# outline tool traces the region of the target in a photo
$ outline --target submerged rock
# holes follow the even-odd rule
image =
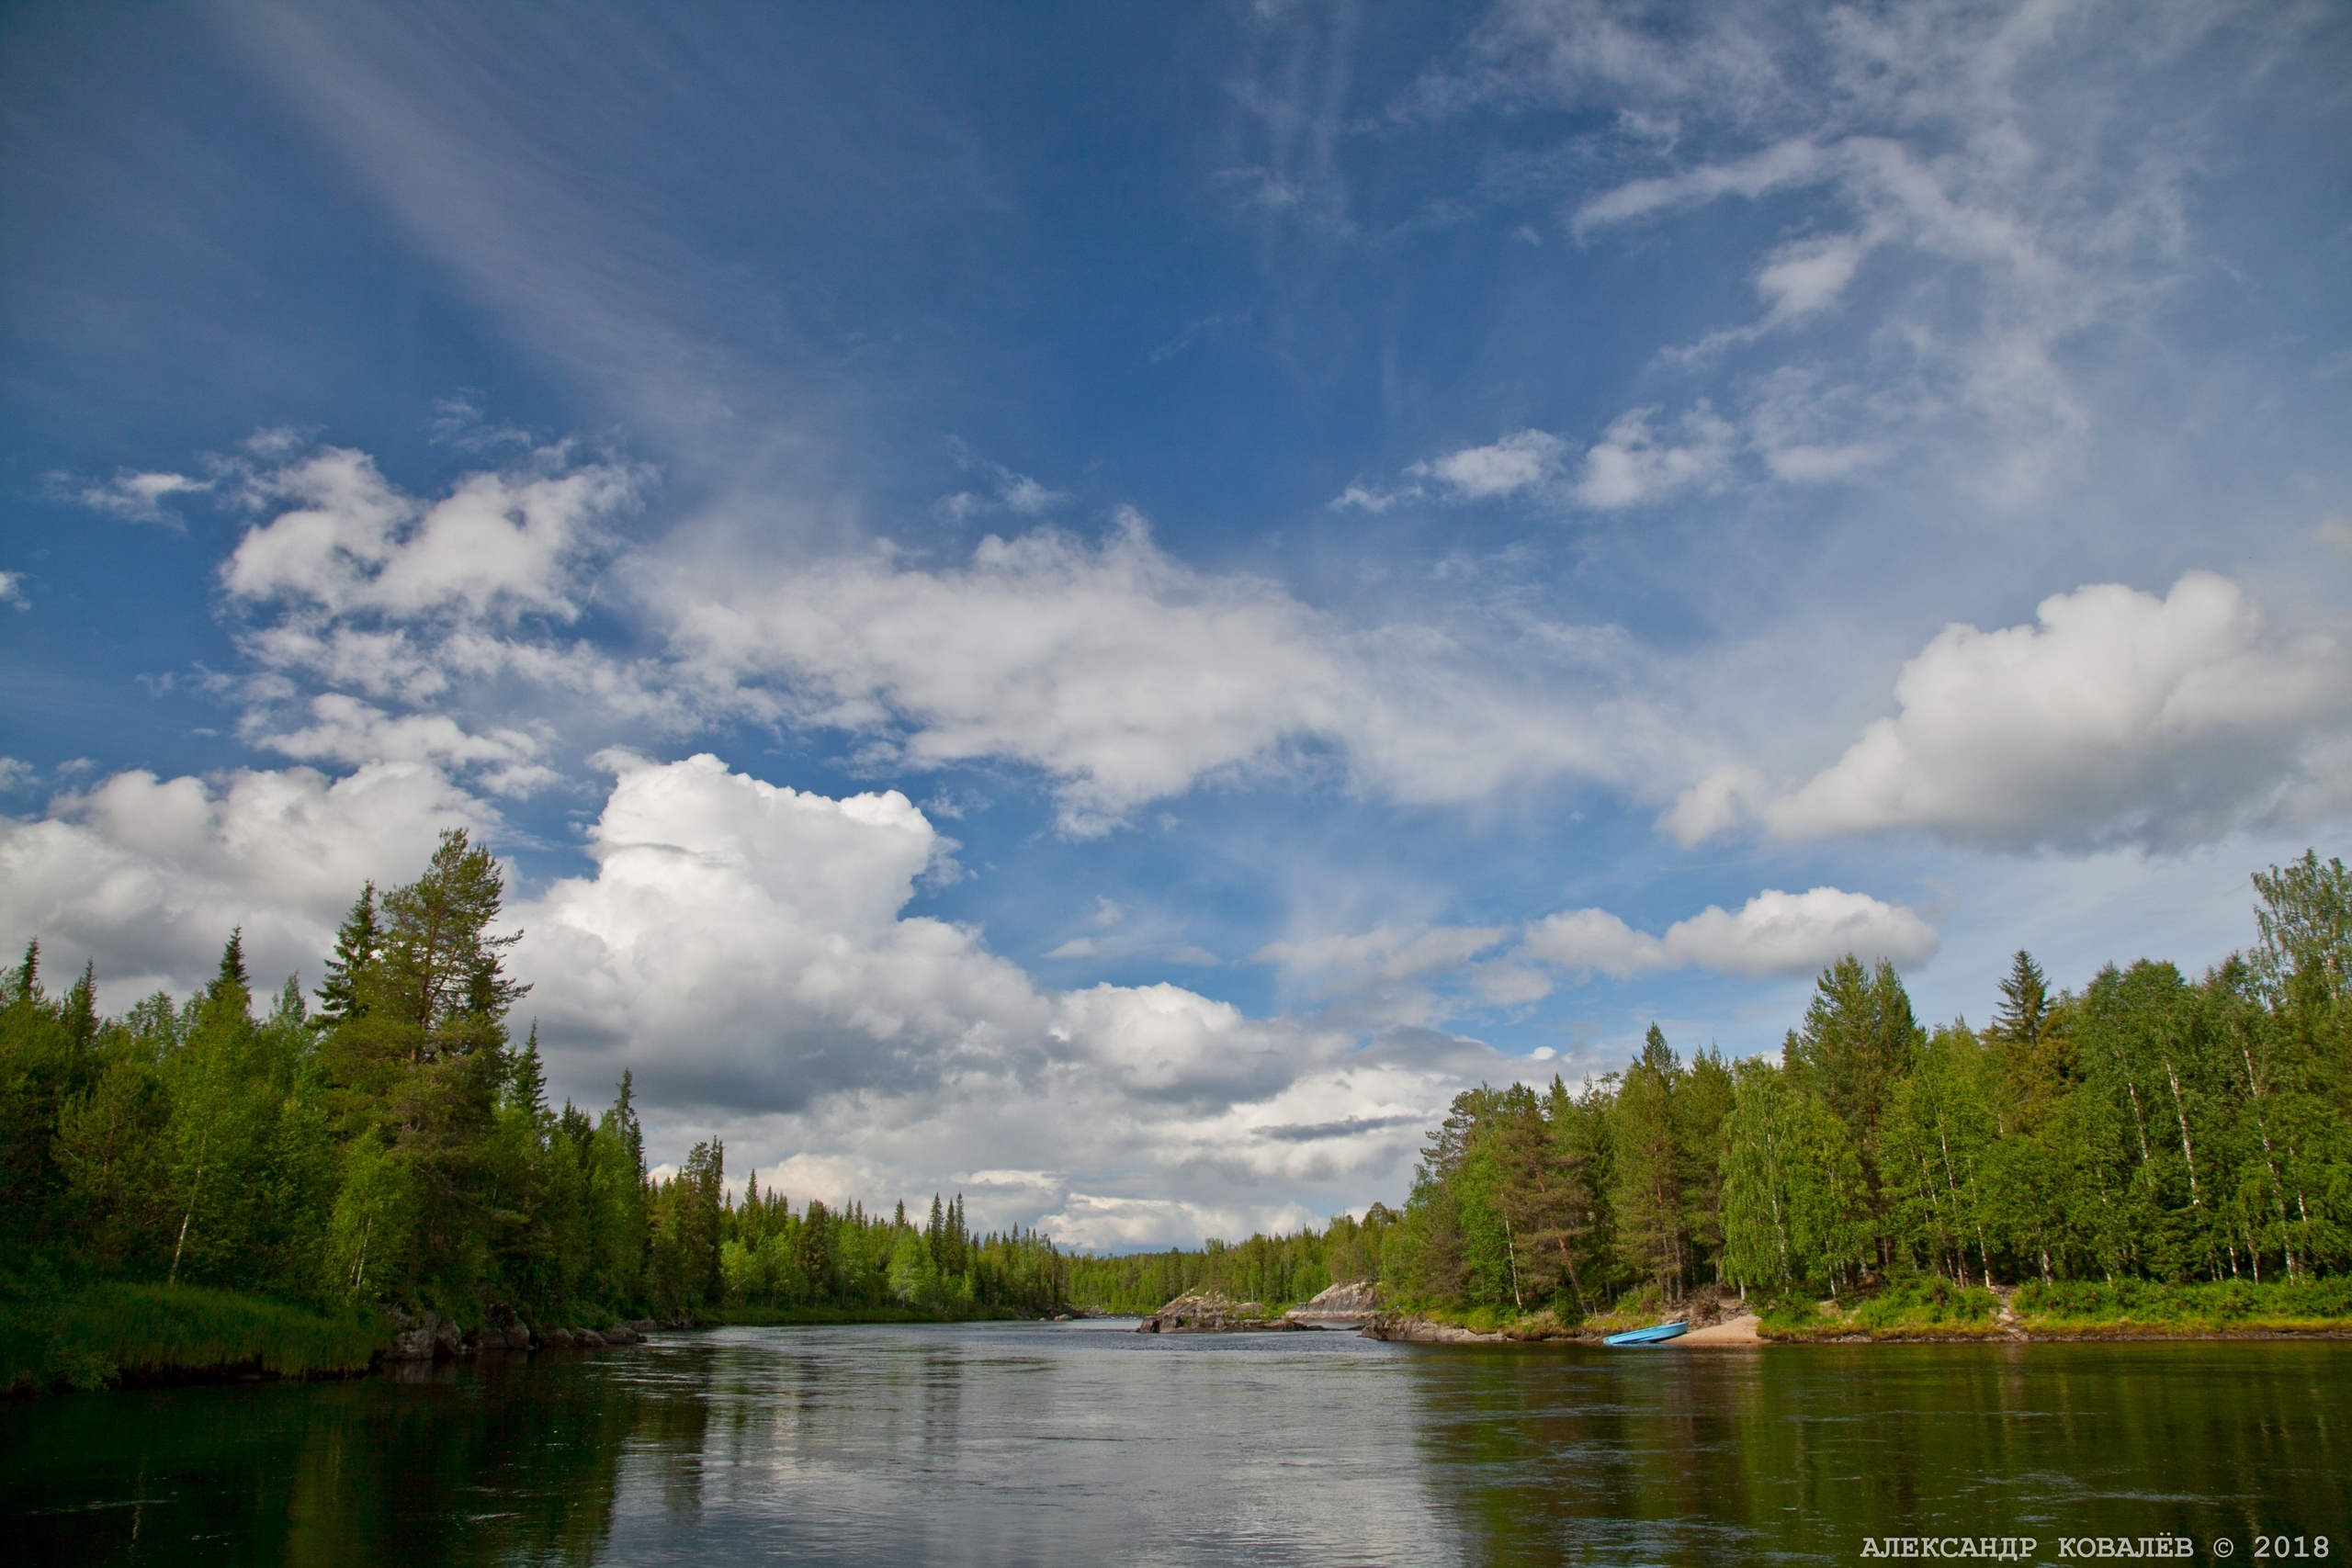
[[[1372,1321],[1378,1311],[1376,1286],[1370,1280],[1354,1280],[1329,1287],[1311,1300],[1291,1309],[1283,1315],[1294,1324],[1317,1328],[1338,1328],[1359,1327]]]
[[[1297,1330],[1313,1326],[1272,1314],[1263,1303],[1253,1302],[1236,1303],[1216,1292],[1192,1292],[1180,1296],[1140,1322],[1136,1333],[1167,1333],[1274,1332]]]

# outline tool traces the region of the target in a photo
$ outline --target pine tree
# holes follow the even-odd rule
[[[376,886],[370,880],[339,928],[334,953],[325,964],[324,980],[319,990],[319,1026],[328,1027],[366,1011],[363,989],[381,950],[382,933],[379,925]]]

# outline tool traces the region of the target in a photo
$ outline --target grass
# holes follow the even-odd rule
[[[1956,1284],[1937,1275],[1905,1280],[1841,1301],[1816,1303],[1801,1294],[1784,1295],[1766,1304],[1759,1315],[1759,1336],[1770,1340],[1794,1342],[1861,1337],[1875,1340],[1990,1338],[2003,1332],[1997,1296],[1984,1287]]]
[[[0,1310],[0,1391],[17,1394],[63,1387],[92,1390],[119,1382],[214,1376],[233,1372],[295,1378],[362,1372],[390,1337],[390,1325],[374,1314],[328,1318],[281,1303],[202,1287],[146,1284],[97,1284],[56,1298],[17,1297]]]
[[[2218,1334],[2352,1332],[2352,1280],[2337,1278],[2318,1280],[2163,1284],[2127,1280],[2110,1284],[2094,1281],[2030,1282],[2018,1290],[2011,1307],[2030,1335],[2090,1338],[2103,1335],[2203,1336]]]

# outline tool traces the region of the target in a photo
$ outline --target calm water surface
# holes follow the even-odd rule
[[[2327,1538],[2331,1560],[2352,1551],[2352,1344],[1770,1348],[1759,1350],[1404,1348],[1338,1334],[1166,1338],[1118,1323],[720,1330],[598,1355],[546,1355],[439,1371],[424,1381],[127,1391],[0,1407],[0,1508],[15,1561],[188,1563],[602,1563],[1852,1562],[1870,1536],[2032,1535],[2054,1562],[2062,1537],[2188,1535],[2204,1562],[2222,1536],[2253,1564],[2256,1534]]]

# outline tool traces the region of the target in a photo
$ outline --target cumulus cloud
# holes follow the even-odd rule
[[[1089,1239],[1198,1237],[1182,1210],[1133,1206],[1179,1190],[1233,1212],[1265,1213],[1268,1185],[1293,1190],[1391,1180],[1430,1117],[1474,1071],[1498,1077],[1501,1057],[1467,1043],[1363,1046],[1339,1032],[1248,1014],[1170,984],[1049,991],[988,950],[976,931],[905,910],[943,845],[922,813],[895,791],[835,799],[763,783],[706,756],[663,765],[623,754],[608,759],[619,775],[591,839],[594,874],[562,879],[512,912],[530,934],[517,953],[558,1080],[590,1092],[628,1067],[670,1126],[724,1130],[737,1150],[794,1149],[780,1178],[809,1192],[830,1180],[866,1193],[968,1186],[993,1171],[989,1210]]]
[[[1525,957],[1560,966],[1624,977],[1644,972],[1694,967],[1754,978],[1806,974],[1820,969],[1849,952],[1868,959],[1884,957],[1905,968],[1932,957],[1940,942],[1936,929],[1917,912],[1855,892],[1823,886],[1796,895],[1768,888],[1733,913],[1714,905],[1669,927],[1662,937],[1636,931],[1605,909],[1587,908],[1559,912],[1529,928],[1521,948]]]
[[[336,922],[368,879],[384,886],[413,877],[428,858],[442,829],[494,821],[491,814],[429,763],[380,761],[333,780],[310,768],[233,772],[215,781],[128,772],[55,797],[42,819],[0,818],[0,930],[13,947],[38,936],[55,964],[77,965],[85,955],[96,962],[109,1009],[159,986],[183,991],[209,976],[231,930],[242,926],[255,974],[266,978],[300,969],[313,984]]]
[[[333,447],[253,478],[249,490],[256,503],[295,503],[246,533],[221,570],[222,584],[234,600],[310,606],[334,616],[368,612],[402,619],[442,614],[511,620],[527,612],[566,621],[577,615],[573,570],[597,541],[596,522],[629,502],[639,480],[630,469],[607,465],[570,466],[560,452],[548,454],[541,470],[488,471],[469,474],[446,499],[426,504],[390,485],[367,454]]]
[[[1905,666],[1894,685],[1899,712],[1871,723],[1837,762],[1760,810],[1766,827],[1786,838],[1917,828],[1955,841],[2005,848],[2122,842],[2176,846],[2277,810],[2317,783],[2329,743],[2341,743],[2350,693],[2339,648],[2327,637],[2278,638],[2266,634],[2259,608],[2234,581],[2210,572],[2190,571],[2162,598],[2118,584],[2097,584],[2043,600],[2035,624],[1987,631],[1951,625]],[[1724,786],[1702,784],[1668,815],[1695,835],[1727,819],[1704,795]]]
[[[28,608],[28,602],[22,586],[24,574],[14,571],[0,571],[0,603],[20,611]]]
[[[1323,1026],[1259,1018],[1172,985],[1049,991],[988,950],[977,931],[906,911],[921,877],[945,848],[922,814],[895,791],[833,798],[760,782],[706,756],[662,765],[623,752],[605,758],[617,776],[590,840],[594,870],[509,900],[509,921],[527,933],[514,955],[559,1089],[599,1104],[628,1067],[662,1149],[714,1131],[802,1196],[967,1190],[989,1223],[1039,1221],[1081,1243],[1197,1241],[1204,1230],[1296,1223],[1300,1193],[1327,1192],[1335,1210],[1372,1187],[1396,1188],[1419,1133],[1466,1082],[1505,1076],[1509,1061],[1475,1043],[1433,1037],[1365,1043]],[[375,762],[339,781],[305,768],[241,772],[212,782],[125,773],[55,799],[45,819],[0,818],[0,942],[39,936],[57,966],[94,956],[109,1009],[159,985],[185,993],[209,976],[230,930],[241,925],[257,975],[300,970],[314,986],[336,921],[367,880],[390,886],[417,874],[442,828],[496,821],[428,762]]]
[[[1281,965],[1286,976],[1308,985],[1334,1021],[1358,1021],[1373,1016],[1390,1025],[1430,1023],[1476,1004],[1511,1009],[1551,994],[1556,970],[1623,977],[1690,967],[1755,979],[1812,973],[1850,952],[1910,966],[1933,956],[1940,942],[1935,927],[1916,911],[1861,894],[1821,886],[1801,894],[1765,889],[1734,912],[1713,905],[1657,934],[1638,931],[1614,913],[1595,907],[1564,910],[1521,927],[1378,926],[1367,931],[1269,944],[1253,959]]]

